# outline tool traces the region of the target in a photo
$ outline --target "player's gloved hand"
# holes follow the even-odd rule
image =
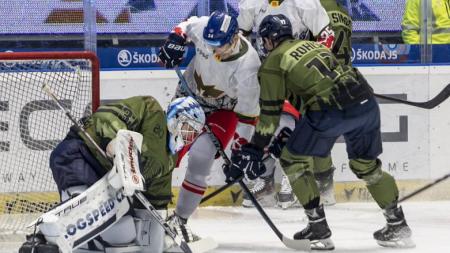
[[[181,33],[170,33],[170,34],[164,44],[160,49],[158,56],[159,58],[166,68],[173,68],[181,63],[185,51],[186,39]]]
[[[225,181],[226,183],[230,183],[234,181],[234,180],[243,176],[244,172],[240,167],[241,153],[240,155],[241,151],[239,150],[234,150],[236,151],[232,151],[231,158],[231,163],[229,166],[225,166],[223,167],[225,176]]]
[[[268,149],[270,153],[273,157],[278,158],[281,156],[281,152],[284,147],[286,144],[292,133],[292,131],[290,128],[286,127],[284,127],[274,139]]]
[[[238,151],[232,153],[231,161],[232,165],[225,170],[226,178],[226,183],[230,182],[239,177],[243,175],[244,171],[249,180],[254,180],[266,171],[265,165],[262,161],[263,154],[264,154],[263,150],[255,146],[254,144],[249,143],[243,145],[240,152]]]

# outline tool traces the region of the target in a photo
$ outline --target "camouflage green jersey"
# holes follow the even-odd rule
[[[146,195],[150,202],[156,206],[163,206],[169,202],[171,197],[171,176],[177,156],[172,156],[167,147],[168,133],[166,125],[166,115],[157,100],[149,96],[138,96],[122,100],[118,102],[100,106],[96,112],[88,119],[85,125],[86,130],[100,146],[104,151],[109,142],[114,139],[118,130],[125,129],[141,133],[143,137],[142,151],[140,164],[142,173],[145,179],[146,189]],[[93,146],[86,142],[90,149],[95,155],[98,160],[102,161],[101,157]]]
[[[334,108],[341,109],[351,104],[359,102],[372,96],[371,89],[366,82],[359,82],[353,68],[340,64],[328,48],[316,42],[299,40],[286,40],[270,53],[260,69],[258,75],[260,83],[260,103],[261,111],[255,134],[254,141],[259,147],[264,147],[269,141],[278,125],[283,101],[286,99],[298,109],[306,112],[310,110],[322,110],[326,108]]]
[[[332,51],[340,63],[347,65],[352,65],[351,59],[352,49],[351,45],[352,25],[352,20],[348,13],[346,9],[339,4],[336,0],[320,0],[321,4],[327,12],[330,19],[330,25],[332,29],[335,33],[335,40],[332,49]]]

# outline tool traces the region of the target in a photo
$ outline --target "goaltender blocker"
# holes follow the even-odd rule
[[[136,190],[145,190],[144,195],[154,207],[163,213],[171,199],[171,186],[172,172],[176,163],[179,149],[193,142],[201,131],[205,122],[205,115],[199,104],[192,97],[180,97],[170,103],[166,115],[157,100],[149,96],[139,96],[122,100],[118,102],[102,106],[90,117],[85,122],[85,130],[107,155],[114,160],[114,168],[108,172],[104,169],[109,167],[101,156],[97,148],[73,127],[66,137],[53,151],[50,158],[50,166],[61,197],[62,203],[49,212],[43,215],[38,234],[29,238],[21,248],[20,252],[69,252],[78,247],[94,251],[99,250],[119,252],[133,248],[134,251],[159,252],[163,251],[164,230],[148,213],[138,201],[128,201],[127,196],[132,196]],[[128,190],[126,180],[141,186]],[[116,176],[127,169],[130,173],[120,177]],[[31,241],[38,239],[39,243]],[[122,184],[118,183],[122,179]]]

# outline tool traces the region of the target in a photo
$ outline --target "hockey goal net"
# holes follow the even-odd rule
[[[64,138],[72,124],[54,102],[41,90],[44,84],[49,86],[63,105],[75,118],[79,119],[92,113],[92,108],[96,109],[99,104],[99,66],[97,58],[93,53],[85,52],[39,52],[35,53],[0,53],[0,242],[15,240],[30,232],[30,228],[26,228],[29,223],[59,202],[59,196],[49,166],[49,157],[53,148]]]

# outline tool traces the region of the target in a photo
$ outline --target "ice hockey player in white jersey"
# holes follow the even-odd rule
[[[330,26],[330,21],[326,11],[318,0],[270,0],[266,1],[256,0],[241,0],[239,4],[239,14],[238,18],[239,28],[243,31],[245,36],[249,35],[252,31],[256,32],[263,18],[269,15],[282,14],[289,18],[292,24],[294,38],[301,39],[306,39],[309,35],[310,30],[316,41],[330,48],[334,41],[334,33]],[[265,51],[260,37],[257,35],[257,45],[259,53]]]
[[[261,38],[256,32],[262,20],[268,15],[283,14],[291,21],[294,38],[301,39],[313,39],[329,48],[333,46],[335,34],[330,24],[330,20],[326,11],[318,0],[270,0],[266,1],[256,0],[241,0],[239,3],[239,14],[238,19],[239,27],[245,36],[250,35],[253,30],[256,34],[256,41],[255,45],[261,58],[265,57],[267,53],[264,49]],[[324,158],[315,156],[314,160],[318,173],[315,173],[321,192],[321,199],[325,205],[331,205],[335,204],[335,200],[333,186],[333,173],[335,169],[330,156]],[[275,134],[276,137],[272,143],[271,147],[272,155],[278,158],[283,145],[282,139],[287,140],[294,127],[299,115],[298,111],[286,101],[283,108],[283,112],[280,119],[280,124]],[[264,204],[272,205],[271,201],[274,197],[274,174],[276,162],[272,159],[266,159],[265,164],[267,169],[266,173],[255,181],[251,190],[257,198]],[[280,191],[275,196],[277,201],[277,205],[285,209],[291,206],[299,205],[286,176],[283,174]],[[244,197],[243,206],[249,207],[254,206],[245,194]],[[311,33],[314,38],[310,38]]]
[[[232,140],[231,147],[233,151],[238,150],[240,146],[248,142],[254,131],[254,127],[259,111],[259,84],[257,78],[257,72],[260,66],[260,61],[256,51],[247,39],[238,33],[238,23],[236,18],[219,11],[215,11],[208,17],[192,17],[176,26],[160,50],[159,56],[165,67],[172,68],[178,65],[182,61],[186,43],[191,42],[195,45],[196,54],[189,64],[184,74],[191,92],[195,93],[207,116],[207,123],[223,148]],[[207,179],[214,161],[219,156],[210,136],[203,132],[189,148],[189,155],[187,170],[180,192],[174,215],[170,218],[170,222],[177,225],[187,241],[200,239],[193,235],[186,223],[189,218],[198,206],[207,187]],[[182,96],[185,91],[179,85],[176,96]]]

